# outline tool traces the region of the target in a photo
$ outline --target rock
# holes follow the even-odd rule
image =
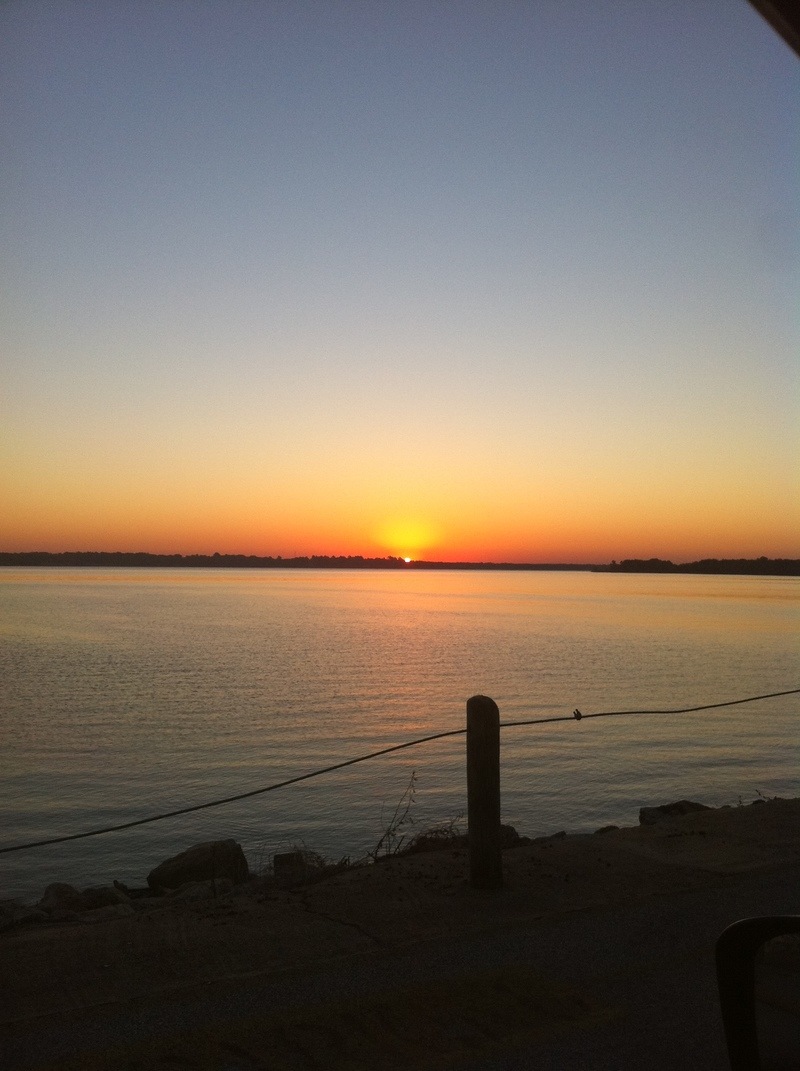
[[[639,821],[641,825],[654,825],[668,819],[699,811],[710,810],[713,809],[703,804],[687,800],[681,800],[670,804],[654,807],[641,808],[639,812]]]
[[[304,850],[285,853],[276,853],[273,857],[273,871],[275,879],[279,882],[292,884],[310,881],[322,874],[327,868],[325,860],[316,853]]]
[[[74,912],[82,909],[82,893],[71,885],[64,883],[52,883],[46,888],[43,896],[37,906],[49,914],[55,912]]]
[[[66,883],[53,883],[47,887],[43,896],[38,905],[39,909],[60,918],[79,912],[90,911],[100,908],[127,903],[127,898],[123,892],[112,886],[103,886],[89,887],[81,891]]]
[[[616,831],[621,827],[613,824],[610,824],[599,828],[594,832],[597,834],[606,834],[611,832]]]
[[[39,908],[26,905],[16,901],[5,901],[0,906],[0,933],[14,926],[28,923],[45,921],[48,917],[47,913]]]
[[[164,897],[153,893],[152,895],[132,900],[130,905],[136,914],[141,914],[155,911],[163,907]]]
[[[79,916],[81,922],[87,924],[102,922],[118,918],[128,917],[135,914],[133,907],[129,904],[123,903],[118,903],[114,904],[109,904],[92,909],[86,910]]]
[[[529,843],[550,845],[557,840],[561,840],[567,837],[566,831],[562,830],[552,834],[533,838]]]
[[[126,901],[147,898],[152,898],[154,894],[153,890],[148,887],[136,887],[132,888],[121,882],[114,880],[113,885],[115,889],[122,893]]]
[[[505,849],[519,845],[523,840],[512,825],[505,824],[501,824],[500,829],[500,834],[501,848]]]
[[[162,863],[151,871],[147,877],[148,886],[152,889],[176,889],[190,882],[199,882],[228,877],[235,885],[247,880],[249,876],[248,865],[241,846],[232,839],[222,841],[208,842],[196,845],[182,853]]]
[[[123,891],[114,886],[100,886],[85,888],[81,894],[82,909],[89,911],[109,906],[114,906],[127,903],[128,898]]]
[[[232,893],[234,885],[229,878],[219,878],[214,880],[194,882],[189,882],[170,892],[168,897],[171,899],[191,902],[212,899]]]

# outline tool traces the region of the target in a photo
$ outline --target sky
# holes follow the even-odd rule
[[[193,553],[397,555],[440,560],[591,563],[631,557],[800,557],[800,166],[800,62],[745,0],[212,0],[10,1],[0,11],[0,550],[116,550]]]

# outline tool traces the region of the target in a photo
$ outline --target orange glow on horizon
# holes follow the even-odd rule
[[[5,247],[11,290],[0,370],[0,550],[398,559],[394,562],[598,565],[627,559],[800,558],[799,324],[796,317],[795,144],[785,129],[786,103],[800,87],[800,67],[745,3],[721,24],[714,4],[641,4],[641,17],[621,19],[608,45],[623,61],[567,79],[544,77],[593,47],[597,27],[568,4],[489,4],[433,6],[434,30],[400,4],[329,6],[332,33],[285,4],[206,4],[202,20],[172,15],[188,5],[140,3],[142,25],[131,35],[126,5],[17,4],[2,24],[9,37],[11,109],[3,112],[11,183]],[[103,108],[114,137],[104,166],[92,166],[98,147],[98,93],[113,68],[119,81]],[[659,39],[659,75],[686,92],[654,95],[651,70],[624,58],[644,54]],[[476,108],[472,68],[485,70],[493,92]],[[158,87],[173,82],[178,62],[181,91],[164,109]],[[215,33],[227,42],[223,62],[208,52]],[[213,122],[203,122],[207,100],[220,102]],[[453,174],[465,138],[470,149]]]
[[[153,553],[247,554],[287,558],[305,555],[396,557],[413,560],[530,563],[603,564],[615,559],[658,557],[678,562],[709,558],[800,558],[797,536],[800,520],[794,500],[763,482],[744,502],[735,499],[726,488],[658,487],[641,483],[632,488],[615,486],[612,478],[595,480],[590,487],[539,479],[536,492],[508,476],[483,484],[480,498],[456,483],[417,478],[416,508],[412,485],[356,485],[349,489],[323,479],[261,487],[255,479],[230,476],[224,481],[183,480],[165,475],[134,478],[79,478],[72,473],[60,473],[45,484],[23,474],[11,484],[0,520],[0,551],[143,551]],[[401,496],[412,505],[396,511],[385,500]]]
[[[439,532],[433,524],[427,521],[403,518],[396,518],[385,522],[378,527],[375,537],[375,541],[379,547],[383,547],[386,555],[403,558],[405,561],[438,558],[441,552]]]

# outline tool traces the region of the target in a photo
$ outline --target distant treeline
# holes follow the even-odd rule
[[[320,555],[291,557],[224,554],[202,555],[158,554],[143,552],[100,552],[88,551],[55,553],[34,551],[30,552],[0,552],[0,566],[93,567],[204,568],[314,568],[371,569],[534,570],[590,570],[598,567],[590,565],[466,562],[406,561],[399,557],[370,558],[361,556],[332,556]]]
[[[0,552],[0,566],[190,568],[278,568],[446,570],[585,571],[610,572],[727,574],[800,576],[800,559],[710,559],[680,564],[661,559],[628,559],[608,565],[561,563],[539,564],[526,563],[450,562],[414,560],[408,562],[399,557],[328,556],[320,555],[291,557],[224,554],[201,555],[155,554],[144,552],[121,552],[75,551],[57,553],[33,551],[29,552]]]
[[[705,559],[688,563],[676,564],[670,561],[656,558],[646,559],[628,559],[618,562],[614,561],[604,570],[614,572],[722,574],[793,576],[800,576],[800,559],[771,559],[761,557],[756,559]]]

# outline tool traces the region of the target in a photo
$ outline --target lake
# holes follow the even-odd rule
[[[797,578],[547,572],[0,568],[0,847],[115,824],[246,791],[417,737],[464,726],[466,698],[479,692],[495,698],[504,722],[611,710],[694,706],[798,687],[800,582]],[[798,795],[799,695],[693,714],[634,716],[504,729],[501,738],[503,820],[530,836],[637,822],[638,807],[688,797],[714,806],[767,795]],[[38,897],[49,882],[141,884],[156,863],[200,840],[231,836],[242,842],[252,866],[264,865],[273,853],[301,845],[331,858],[362,856],[375,846],[414,775],[408,831],[455,819],[466,811],[463,735],[396,753],[248,800],[113,834],[0,856],[0,896]]]

